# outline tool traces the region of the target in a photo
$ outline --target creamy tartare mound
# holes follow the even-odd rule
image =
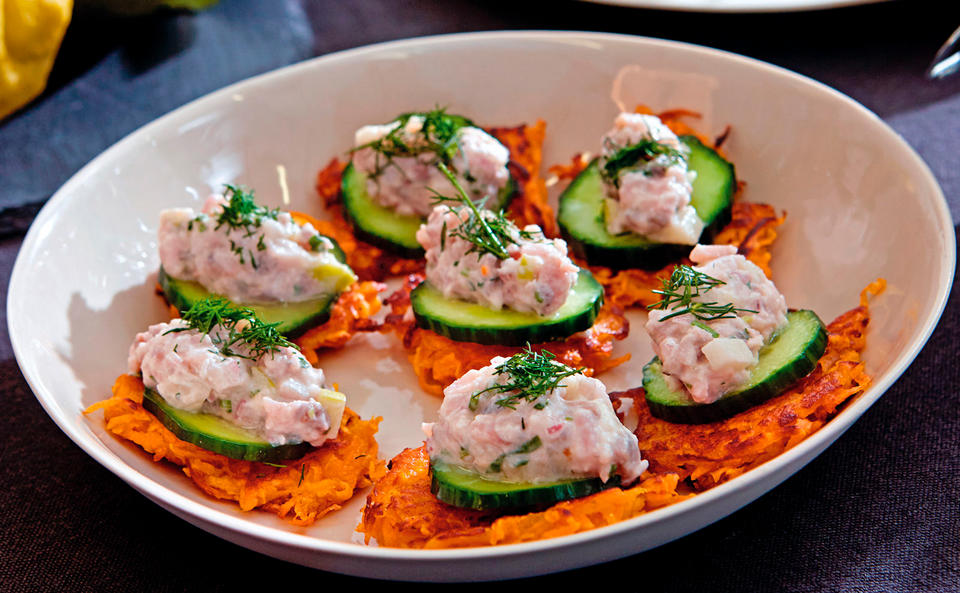
[[[500,217],[505,235],[504,246],[507,257],[501,258],[492,253],[476,250],[474,244],[457,235],[457,229],[469,219],[471,212],[466,208],[455,208],[445,205],[438,205],[433,208],[426,223],[421,226],[416,236],[426,253],[426,279],[446,297],[475,302],[494,310],[506,308],[522,312],[532,312],[542,316],[551,316],[564,304],[577,280],[579,269],[568,257],[566,242],[560,239],[547,239],[536,224],[521,229]],[[495,217],[492,212],[481,210],[482,216]]]
[[[305,301],[340,292],[356,280],[354,272],[334,255],[332,242],[309,224],[298,225],[288,212],[266,209],[253,205],[251,196],[239,194],[234,189],[232,197],[210,196],[199,214],[189,207],[161,211],[158,235],[160,260],[165,272],[173,278],[197,282],[211,292],[223,295],[236,302],[249,304]],[[225,210],[232,215],[230,223],[222,222]]]
[[[601,170],[609,173],[605,184],[608,197],[605,206],[607,231],[614,235],[629,232],[639,234],[658,242],[694,245],[698,240],[704,225],[691,204],[692,184],[696,174],[688,170],[685,147],[676,135],[655,115],[620,113],[615,120],[614,126],[602,139],[600,163]]]
[[[352,164],[361,172],[368,176],[367,192],[381,205],[403,215],[428,216],[432,210],[437,194],[451,195],[454,190],[448,179],[437,169],[436,164],[440,159],[434,145],[433,130],[424,130],[427,119],[424,115],[412,115],[381,125],[366,125],[356,131]],[[450,138],[440,138],[450,150],[449,166],[455,173],[458,181],[474,201],[492,200],[507,185],[510,175],[507,165],[510,158],[509,150],[492,136],[478,127],[465,126],[457,128]],[[396,154],[396,144],[403,144],[403,154]],[[399,143],[390,143],[394,137]]]
[[[252,432],[275,446],[304,442],[317,446],[337,436],[345,402],[342,395],[324,388],[323,370],[312,367],[295,348],[279,347],[276,351],[258,356],[243,342],[233,343],[242,323],[234,328],[214,326],[209,333],[201,333],[179,318],[166,323],[155,324],[137,335],[129,350],[128,365],[130,373],[141,374],[144,386],[156,392],[172,407],[186,411],[216,415]],[[231,354],[224,354],[224,344],[228,344]]]
[[[652,339],[654,351],[661,361],[664,374],[674,389],[685,389],[697,403],[712,403],[744,383],[759,360],[758,351],[787,323],[785,298],[759,267],[737,253],[736,247],[725,245],[697,245],[689,255],[695,265],[691,270],[705,275],[714,286],[701,286],[699,295],[691,299],[695,303],[731,305],[732,311],[720,319],[701,319],[690,313],[676,315],[677,309],[655,309],[649,312],[646,329]]]
[[[444,463],[480,474],[490,479],[509,482],[534,483],[598,477],[606,483],[615,473],[624,485],[636,480],[646,469],[649,462],[642,460],[635,435],[621,424],[615,413],[603,383],[557,363],[553,363],[575,374],[563,377],[557,387],[538,395],[516,390],[498,391],[490,387],[508,385],[514,378],[502,369],[510,359],[495,357],[482,369],[470,371],[445,389],[437,422],[422,425],[427,436],[426,445],[431,461]]]

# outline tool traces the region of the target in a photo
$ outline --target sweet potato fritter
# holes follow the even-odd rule
[[[498,517],[494,514],[453,507],[438,501],[430,491],[429,459],[424,447],[406,449],[390,461],[390,469],[369,494],[358,531],[364,533],[366,540],[375,539],[380,546],[410,548],[451,548],[502,545],[569,535],[615,523],[673,503],[688,497],[677,493],[678,476],[669,474],[645,475],[639,484],[629,489],[614,488],[586,497],[559,503],[543,511],[523,515]]]
[[[342,294],[332,308],[329,320],[323,324],[309,330],[294,341],[308,361],[315,366],[319,364],[318,350],[343,347],[357,332],[377,331],[381,325],[371,318],[382,308],[379,293],[387,288],[379,282],[365,281],[355,283]]]
[[[312,450],[302,458],[285,462],[285,467],[276,467],[262,463],[231,459],[180,440],[141,405],[144,387],[139,379],[130,375],[120,375],[113,388],[113,397],[88,407],[84,414],[103,409],[107,430],[135,443],[153,455],[155,462],[164,459],[182,467],[183,472],[205,492],[216,498],[236,501],[244,512],[258,508],[272,512],[294,524],[308,526],[324,515],[337,509],[357,491],[371,484],[385,473],[384,462],[378,459],[378,446],[374,437],[381,419],[363,420],[348,407],[345,411],[337,439]]]
[[[496,518],[492,514],[456,508],[440,502],[430,493],[429,460],[424,447],[405,450],[391,461],[390,469],[369,494],[358,530],[382,546],[413,548],[441,548],[496,545],[556,537],[608,525],[690,497],[677,491],[678,480],[687,480],[696,490],[705,490],[741,474],[789,449],[823,426],[845,402],[871,384],[860,357],[866,342],[865,333],[869,318],[868,297],[882,292],[886,283],[880,278],[862,292],[860,306],[841,315],[828,326],[829,344],[815,371],[781,396],[724,421],[702,425],[673,424],[651,417],[641,388],[609,394],[616,404],[629,397],[641,417],[636,432],[643,457],[651,462],[650,470],[638,486],[625,490],[613,489],[580,499],[560,503],[542,512]]]
[[[443,389],[471,369],[478,369],[488,365],[492,357],[499,356],[509,357],[521,350],[517,347],[480,344],[454,341],[426,329],[418,328],[407,314],[410,307],[410,291],[422,282],[422,276],[410,275],[403,286],[385,300],[392,312],[387,317],[383,326],[383,331],[392,331],[399,335],[422,388],[433,395],[441,396]],[[564,340],[532,345],[535,350],[545,349],[556,355],[558,361],[573,367],[583,367],[589,377],[629,361],[630,353],[612,359],[614,342],[625,338],[629,331],[629,322],[617,307],[604,305],[591,328],[573,335]]]
[[[707,489],[733,478],[769,460],[792,447],[822,427],[848,399],[866,389],[872,381],[865,371],[861,355],[866,343],[866,330],[869,320],[868,296],[882,293],[886,281],[880,279],[867,286],[861,294],[860,306],[843,314],[827,326],[829,341],[825,352],[814,371],[780,396],[723,421],[699,425],[675,424],[653,417],[645,401],[642,388],[611,394],[612,399],[632,398],[640,419],[635,431],[644,459],[650,460],[652,472],[676,472],[699,490]]]
[[[508,148],[511,154],[510,171],[520,184],[520,193],[511,202],[508,208],[508,217],[521,228],[532,223],[538,225],[547,237],[559,237],[559,230],[553,210],[547,203],[547,191],[545,183],[540,174],[542,159],[542,148],[545,137],[546,123],[539,119],[534,126],[523,125],[510,128],[493,128],[487,131]]]
[[[342,173],[347,164],[334,158],[318,173],[315,185],[318,194],[329,216],[328,220],[316,221],[314,225],[320,233],[333,237],[347,255],[348,263],[361,280],[382,280],[389,277],[415,273],[423,270],[424,263],[423,259],[407,259],[395,256],[377,247],[356,239],[343,213],[340,192]],[[547,191],[539,172],[542,159],[542,146],[545,135],[546,122],[539,120],[532,126],[522,125],[511,128],[494,128],[487,131],[509,149],[511,159],[508,166],[518,182],[519,189],[508,210],[509,217],[521,227],[530,224],[539,224],[549,236],[556,236],[557,231],[554,213],[547,203]]]

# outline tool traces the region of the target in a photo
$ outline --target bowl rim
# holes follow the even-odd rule
[[[234,83],[200,97],[134,130],[90,161],[57,190],[39,212],[24,239],[12,270],[7,303],[8,330],[16,359],[26,381],[48,415],[71,440],[102,465],[156,503],[161,501],[200,521],[234,533],[301,550],[364,559],[435,561],[491,558],[565,548],[593,540],[602,540],[672,518],[751,488],[765,477],[822,450],[857,420],[909,366],[930,337],[943,312],[952,286],[956,260],[956,241],[950,213],[944,194],[928,166],[901,136],[869,109],[841,92],[805,76],[756,59],[695,44],[624,34],[572,31],[528,31],[520,30],[447,34],[390,41],[340,51],[296,63]],[[498,39],[526,43],[626,43],[649,49],[658,48],[740,63],[770,76],[776,76],[825,94],[870,120],[909,157],[909,167],[920,171],[932,196],[947,248],[940,256],[941,275],[938,295],[920,328],[888,371],[821,429],[791,449],[736,478],[686,500],[618,523],[576,534],[532,542],[483,547],[436,550],[385,548],[319,538],[249,521],[235,513],[207,506],[145,476],[126,463],[91,433],[83,435],[74,417],[55,403],[40,378],[30,373],[25,343],[28,330],[16,314],[19,302],[30,292],[21,279],[29,257],[43,238],[43,228],[50,222],[62,203],[69,199],[75,188],[99,171],[102,163],[129,149],[137,139],[176,120],[204,110],[237,93],[267,86],[322,64],[357,59],[365,55],[454,44],[468,44]]]

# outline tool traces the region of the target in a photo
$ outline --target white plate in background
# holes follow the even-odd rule
[[[829,9],[883,2],[891,0],[584,0],[589,2],[627,7],[695,12],[761,13],[788,12]]]

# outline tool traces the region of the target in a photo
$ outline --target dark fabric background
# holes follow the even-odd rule
[[[427,34],[496,29],[574,29],[622,32],[695,42],[759,58],[816,78],[861,101],[888,122],[918,150],[940,181],[957,222],[960,206],[960,76],[936,83],[921,76],[935,50],[960,22],[960,2],[909,0],[829,11],[762,15],[691,14],[629,9],[563,1],[487,2],[464,0],[370,0],[366,1],[222,0],[216,8],[196,15],[167,12],[136,18],[109,17],[78,8],[43,98],[0,124],[0,271],[4,294],[24,230],[43,201],[90,159],[132,130],[183,103],[236,80],[313,56],[368,43]],[[871,591],[960,591],[960,406],[958,402],[960,302],[955,288],[938,330],[905,375],[835,445],[785,483],[742,510],[698,532],[644,554],[585,569],[495,586],[561,589],[569,585],[652,591]],[[0,424],[0,591],[237,591],[257,587],[326,589],[377,584],[308,569],[259,555],[213,537],[176,518],[135,492],[73,445],[46,416],[15,366],[4,322],[0,339],[0,387],[5,409]],[[470,591],[491,585],[465,585]]]

